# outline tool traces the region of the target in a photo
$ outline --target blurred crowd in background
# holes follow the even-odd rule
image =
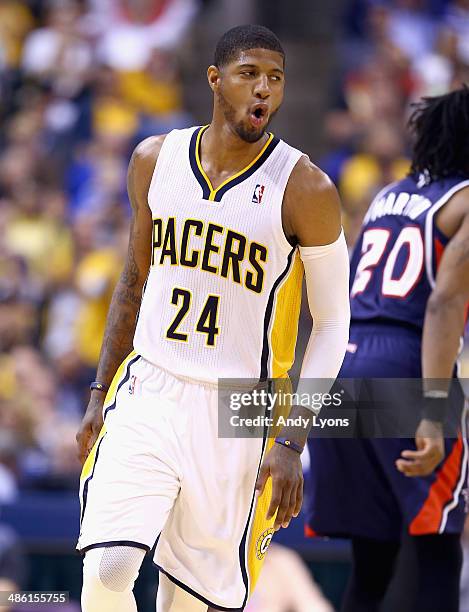
[[[204,7],[196,0],[30,0],[1,0],[0,9],[0,502],[13,499],[18,487],[75,488],[78,469],[74,436],[87,402],[89,380],[93,381],[110,297],[125,255],[130,211],[126,191],[126,168],[134,145],[146,136],[193,124],[193,119],[185,108],[179,59],[194,17]],[[325,116],[324,155],[317,161],[336,183],[341,194],[348,242],[352,246],[371,197],[386,183],[404,176],[409,169],[409,141],[404,128],[413,102],[422,95],[440,94],[469,80],[469,0],[425,2],[421,0],[370,1],[354,0],[346,2],[336,46],[338,71],[331,75],[329,110]]]
[[[0,504],[14,501],[19,489],[76,489],[80,467],[76,455],[75,435],[88,400],[88,385],[94,376],[109,303],[126,251],[130,210],[126,190],[126,169],[133,148],[143,137],[194,124],[184,100],[190,95],[180,69],[181,54],[187,53],[186,36],[204,3],[198,0],[0,0]],[[469,81],[469,0],[351,0],[345,3],[336,37],[337,70],[323,86],[331,91],[324,123],[322,156],[314,160],[333,178],[342,196],[347,241],[352,248],[371,197],[385,184],[404,176],[409,168],[409,139],[404,128],[413,102],[423,95],[438,95]]]
[[[327,114],[325,124],[328,152],[319,164],[331,177],[339,188],[345,213],[345,226],[349,243],[354,244],[363,216],[372,198],[383,185],[404,177],[409,169],[409,136],[406,132],[406,123],[412,109],[412,103],[424,96],[440,95],[469,81],[469,0],[455,0],[448,2],[441,0],[353,0],[344,3],[346,8],[342,34],[338,39],[338,73],[330,102],[332,110]]]
[[[126,168],[135,143],[149,135],[191,125],[191,118],[183,108],[177,49],[198,8],[196,0],[108,0],[31,2],[4,0],[0,1],[0,245],[0,502],[13,498],[17,487],[75,487],[79,466],[76,458],[75,433],[87,403],[87,386],[94,377],[109,301],[126,251],[130,210],[126,192]]]
[[[126,182],[127,162],[136,143],[149,135],[191,125],[194,121],[185,108],[179,58],[186,34],[201,5],[195,0],[67,0],[35,1],[3,0],[0,4],[0,288],[0,502],[14,498],[17,487],[76,487],[77,464],[74,435],[87,402],[88,382],[93,379],[110,298],[126,250],[129,215]],[[331,97],[324,123],[327,148],[317,163],[335,180],[341,194],[348,242],[352,246],[369,202],[382,185],[405,176],[409,168],[409,141],[404,128],[413,102],[423,95],[438,95],[469,80],[469,0],[439,1],[410,0],[378,1],[347,1],[337,42],[337,71],[331,77]]]

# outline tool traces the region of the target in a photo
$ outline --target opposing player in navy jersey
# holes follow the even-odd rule
[[[309,482],[308,528],[312,535],[346,536],[352,538],[353,568],[342,611],[378,611],[392,577],[403,534],[413,547],[417,564],[413,610],[429,612],[456,612],[459,608],[458,592],[461,563],[460,537],[466,512],[468,447],[463,417],[460,436],[444,440],[443,429],[449,387],[464,418],[462,389],[453,380],[469,299],[469,89],[465,87],[442,96],[422,99],[409,120],[415,139],[411,171],[405,180],[388,185],[375,198],[368,211],[352,257],[351,276],[351,336],[340,378],[369,379],[390,378],[403,379],[424,378],[418,403],[406,404],[402,386],[388,381],[393,407],[420,410],[415,439],[323,439],[309,440],[312,470]],[[371,392],[371,399],[375,406],[378,398]]]

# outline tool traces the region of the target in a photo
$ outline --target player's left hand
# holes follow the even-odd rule
[[[417,450],[406,450],[402,452],[401,458],[396,461],[396,468],[405,475],[411,477],[429,476],[435,469],[444,457],[444,447],[443,428],[441,423],[424,419],[423,418],[417,429],[415,440]]]
[[[293,516],[297,517],[300,511],[303,499],[303,478],[300,454],[293,450],[275,443],[264,459],[256,484],[256,491],[259,496],[263,493],[268,478],[272,477],[272,495],[266,518],[269,520],[276,514],[274,525],[275,532],[282,527],[287,528]]]

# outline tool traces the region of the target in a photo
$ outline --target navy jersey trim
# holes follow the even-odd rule
[[[95,470],[99,455],[101,445],[107,434],[107,431],[102,437],[98,444],[96,451],[96,453],[92,471],[90,475],[86,480],[84,484],[83,491],[83,506],[80,519],[80,525],[82,524],[87,503],[89,484],[94,475]]]
[[[251,501],[251,504],[245,528],[239,549],[239,558],[242,575],[246,590],[245,597],[243,602],[242,609],[246,606],[249,595],[249,576],[246,567],[246,542],[253,510],[254,508],[255,496],[256,490],[254,489]],[[269,428],[265,423],[263,432],[263,440],[259,463],[256,478],[257,483],[264,456]],[[268,386],[268,391],[272,392],[272,381],[269,381]],[[264,414],[266,417],[270,414],[267,406]],[[263,421],[267,424],[267,419]]]
[[[103,422],[106,417],[108,412],[115,409],[117,404],[117,398],[119,391],[124,384],[129,380],[130,376],[130,367],[140,359],[142,355],[138,355],[130,360],[127,365],[126,369],[126,373],[124,377],[120,382],[117,387],[113,403],[105,409],[103,417]]]
[[[85,554],[89,550],[97,548],[103,548],[121,546],[127,546],[136,548],[144,550],[149,553],[150,547],[147,545],[139,542],[128,540],[113,540],[115,541],[110,541],[94,543],[84,547],[79,550],[80,554]]]
[[[105,432],[98,444],[95,457],[92,471],[86,480],[83,487],[83,505],[81,513],[80,526],[82,523],[87,503],[88,491],[90,482],[93,478],[98,460],[101,445],[108,432]],[[115,409],[117,404],[117,397],[120,389],[124,383],[130,379],[130,367],[142,357],[138,355],[130,360],[126,368],[126,374],[117,387],[115,394],[114,401],[105,411],[103,417],[103,421],[104,421],[108,412]]]
[[[198,139],[199,134],[200,134],[209,126],[204,126],[194,130],[192,135],[189,146],[189,159],[192,170],[195,177],[199,183],[202,189],[202,195],[203,199],[208,200],[210,195],[211,190],[201,171],[201,170],[196,160],[196,146]]]
[[[290,270],[296,246],[294,246],[288,255],[287,260],[287,264],[284,270],[276,280],[273,285],[268,298],[264,319],[263,344],[261,356],[260,381],[265,381],[268,377],[268,361],[270,352],[269,339],[269,329],[273,308],[275,295],[278,287]]]
[[[210,126],[206,125],[195,129],[191,137],[189,148],[189,159],[191,168],[195,177],[201,186],[203,199],[218,202],[220,202],[223,196],[228,190],[244,181],[256,172],[268,158],[279,143],[281,141],[271,133],[268,133],[268,139],[264,146],[256,157],[242,170],[226,180],[218,187],[214,189],[209,179],[203,169],[200,159],[200,143],[203,132]]]
[[[195,591],[190,587],[173,576],[169,573],[163,568],[154,562],[153,561],[153,565],[170,580],[176,585],[197,599],[201,601],[208,606],[217,610],[224,612],[242,612],[243,608],[235,608],[223,607],[212,602]]]

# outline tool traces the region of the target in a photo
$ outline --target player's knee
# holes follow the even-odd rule
[[[106,547],[89,550],[86,554],[84,560],[83,579],[84,587],[94,591],[103,589],[117,593],[132,590],[135,581],[145,554],[143,550],[130,546],[117,546],[115,547]]]

